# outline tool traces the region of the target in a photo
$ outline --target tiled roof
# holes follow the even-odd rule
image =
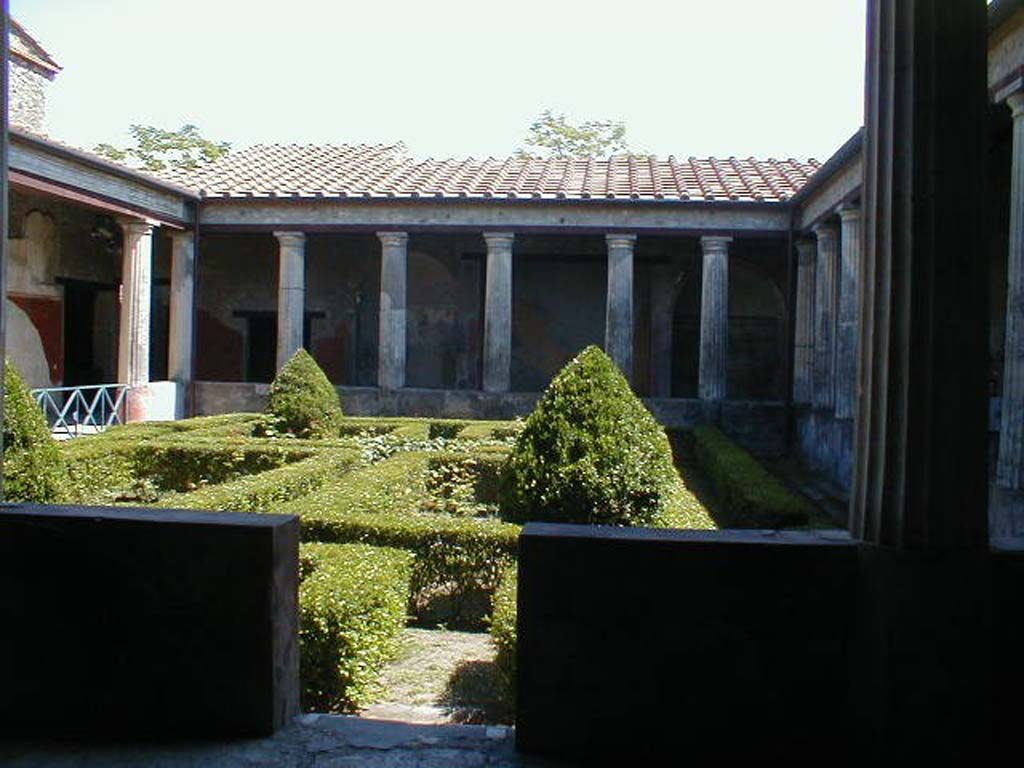
[[[233,151],[201,169],[160,173],[176,183],[201,190],[205,197],[307,197],[589,200],[706,201],[782,202],[792,197],[821,165],[816,160],[698,159],[661,159],[645,156],[616,156],[609,159],[474,159],[414,160],[408,156],[403,145],[260,145]]]
[[[11,30],[10,39],[10,53],[21,57],[31,62],[37,66],[55,75],[61,68],[45,49],[30,35],[26,31],[13,17],[10,21]]]

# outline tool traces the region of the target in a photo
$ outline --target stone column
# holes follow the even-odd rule
[[[406,351],[407,248],[409,235],[403,232],[378,232],[382,247],[380,297],[378,372],[378,387],[385,389],[399,389],[405,385]]]
[[[192,379],[194,277],[194,236],[192,232],[176,231],[171,233],[172,253],[169,318],[168,378],[183,385]]]
[[[820,224],[813,229],[817,239],[817,260],[815,274],[816,279],[813,384],[812,402],[815,408],[833,410],[835,402],[835,383],[834,376],[835,352],[837,232],[831,225]]]
[[[836,336],[835,377],[835,415],[837,419],[853,419],[856,402],[860,288],[861,240],[861,218],[859,206],[844,206],[839,211],[841,222],[841,260],[839,282],[839,303]]]
[[[279,269],[276,366],[279,371],[293,354],[303,346],[305,282],[304,277],[305,247],[305,235],[300,232],[274,232],[275,237],[279,240]]]
[[[726,237],[701,237],[703,255],[700,329],[699,396],[701,400],[721,400],[725,398],[727,386],[728,344],[728,247],[733,238]]]
[[[795,310],[793,399],[796,404],[811,404],[813,397],[814,334],[815,276],[816,244],[813,240],[805,239],[796,243],[798,265]]]
[[[483,357],[483,390],[490,392],[508,392],[510,387],[512,308],[512,275],[514,234],[510,233],[484,233],[487,249]]]
[[[152,241],[153,227],[144,221],[132,219],[119,219],[123,234],[123,255],[120,306],[120,319],[118,357],[118,382],[133,387],[146,385],[149,381],[150,342],[150,318],[152,271]]]
[[[620,368],[627,379],[632,383],[633,369],[633,266],[636,235],[607,235],[608,260],[606,306],[606,325],[605,350]]]
[[[1013,124],[1009,248],[1008,256],[1005,355],[1002,394],[1002,408],[996,481],[998,486],[1015,491],[1024,491],[1024,91],[1008,96],[1007,102],[1012,112]]]

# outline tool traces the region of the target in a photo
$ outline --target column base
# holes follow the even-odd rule
[[[148,421],[166,421],[181,418],[184,413],[184,385],[171,381],[161,381],[130,387],[126,397],[126,409],[125,419],[128,423]]]

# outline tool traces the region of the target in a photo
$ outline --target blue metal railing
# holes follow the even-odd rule
[[[61,387],[34,389],[30,391],[42,409],[53,434],[70,437],[102,431],[113,425],[124,423],[126,399],[129,386],[122,384],[104,384],[78,387]]]

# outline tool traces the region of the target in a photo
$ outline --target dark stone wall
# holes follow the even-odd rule
[[[821,473],[841,491],[848,494],[852,485],[854,465],[854,421],[850,419],[836,419],[831,412],[804,406],[794,406],[795,434],[795,449],[799,457],[811,468]]]
[[[5,612],[4,632],[0,634],[0,734],[108,738],[265,735],[287,724],[298,712],[297,582],[299,525],[294,517],[113,508],[79,508],[6,505],[0,508],[0,596]]]

